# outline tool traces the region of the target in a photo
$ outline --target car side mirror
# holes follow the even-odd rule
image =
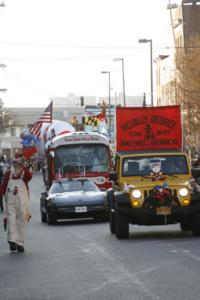
[[[48,194],[45,190],[45,192],[43,192],[42,191],[41,196],[46,197],[48,196]]]

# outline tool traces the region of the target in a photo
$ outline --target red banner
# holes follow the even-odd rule
[[[180,112],[180,108],[177,104],[177,106],[144,107],[116,107],[116,119],[117,141],[117,151],[129,151],[157,149],[181,149],[182,142],[181,121]]]

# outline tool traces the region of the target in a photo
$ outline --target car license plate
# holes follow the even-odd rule
[[[75,211],[76,213],[80,213],[87,212],[87,206],[82,206],[80,207],[75,207]]]
[[[171,213],[171,207],[166,207],[162,206],[164,207],[160,206],[162,207],[157,207],[156,210],[156,214],[159,215],[170,215]]]

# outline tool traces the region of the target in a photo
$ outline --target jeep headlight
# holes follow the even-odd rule
[[[182,197],[184,197],[188,196],[189,193],[187,188],[181,188],[179,191],[179,195]]]
[[[135,199],[139,199],[140,198],[142,194],[140,190],[133,190],[131,194],[132,194],[132,195]]]

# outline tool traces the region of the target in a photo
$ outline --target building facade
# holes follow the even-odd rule
[[[181,55],[182,51],[186,51],[191,48],[191,39],[193,38],[200,37],[200,1],[194,0],[183,0],[181,5],[176,8],[172,9],[172,28],[174,40],[174,51],[168,55],[160,55],[155,59],[156,67],[156,78],[157,100],[157,104],[160,105],[181,104],[184,96],[181,92],[176,89],[176,85],[181,79],[181,75],[177,66],[177,58]]]
[[[157,79],[157,100],[160,106],[161,105],[179,104],[181,106],[183,135],[183,147],[192,151],[196,150],[200,151],[200,146],[199,142],[200,138],[200,129],[199,115],[200,111],[199,102],[199,92],[200,86],[199,82],[200,60],[200,1],[194,0],[183,0],[180,6],[171,6],[171,18],[174,41],[174,51],[171,56],[168,57],[161,55],[156,59]],[[162,81],[164,77],[166,80]]]
[[[3,107],[3,103],[0,103],[0,116],[4,116],[2,123],[2,126],[0,126],[0,155],[5,154],[8,156],[13,156],[16,151],[22,148],[20,134],[26,129],[31,127],[40,117],[44,111],[46,107]],[[93,115],[99,114],[101,110],[101,104],[105,101],[107,108],[106,107],[107,120],[109,117],[108,98],[104,97],[97,98],[92,96],[90,97],[79,97],[71,94],[66,97],[55,97],[50,99],[51,102],[53,99],[53,120],[58,120],[65,121],[71,124],[78,130],[83,129],[83,125],[82,123],[83,117]],[[119,98],[111,98],[110,114],[111,128],[111,136],[114,137],[115,135],[115,105],[119,105]],[[142,106],[143,101],[143,97],[127,96],[127,106]],[[73,124],[74,117],[78,123]]]

